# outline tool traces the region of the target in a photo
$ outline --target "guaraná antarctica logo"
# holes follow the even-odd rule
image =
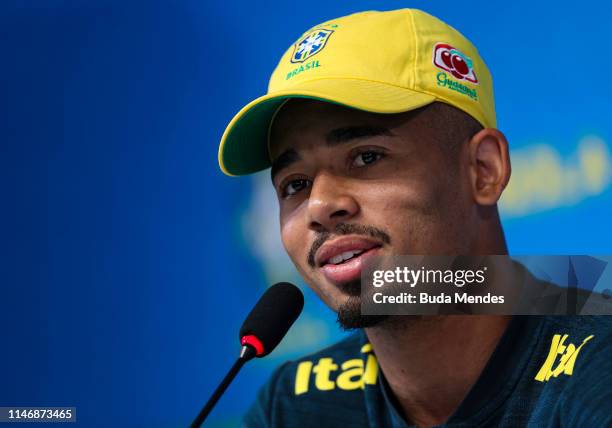
[[[466,81],[474,84],[478,84],[478,80],[473,68],[473,63],[471,59],[460,51],[449,44],[443,43],[438,43],[434,46],[433,57],[433,65],[444,71],[437,74],[437,82],[439,86],[446,87],[450,89],[466,95],[474,100],[478,99],[477,91],[465,85],[450,78],[447,74],[448,72],[457,79]]]
[[[295,44],[293,54],[291,58],[291,63],[302,63],[322,50],[333,32],[333,30],[319,28],[311,31],[300,38]]]
[[[455,78],[468,81],[475,84],[478,84],[478,80],[473,69],[473,64],[472,60],[461,52],[450,45],[442,43],[437,43],[434,48],[433,63],[439,68],[452,74]]]

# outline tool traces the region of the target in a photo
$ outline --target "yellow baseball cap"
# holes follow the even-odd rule
[[[398,113],[412,110],[436,101],[445,102],[466,112],[487,128],[496,126],[492,79],[490,72],[473,45],[455,29],[427,13],[412,8],[384,12],[366,11],[327,21],[308,30],[286,51],[270,78],[267,94],[252,101],[237,113],[226,128],[220,143],[218,158],[222,171],[228,175],[243,175],[259,171],[270,167],[268,139],[272,121],[285,100],[292,98],[309,98],[376,113]]]

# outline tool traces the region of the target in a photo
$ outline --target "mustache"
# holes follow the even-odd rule
[[[317,250],[329,239],[333,236],[340,236],[352,234],[366,236],[379,240],[386,244],[390,244],[391,240],[389,234],[382,230],[372,226],[344,223],[338,223],[332,232],[320,232],[317,236],[312,244],[308,254],[307,261],[308,265],[313,268],[315,267],[315,255]]]

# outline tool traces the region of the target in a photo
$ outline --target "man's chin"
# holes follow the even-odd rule
[[[388,318],[388,315],[361,315],[361,302],[360,297],[355,296],[351,296],[337,308],[337,321],[341,328],[347,331],[357,329],[373,327],[378,325]]]

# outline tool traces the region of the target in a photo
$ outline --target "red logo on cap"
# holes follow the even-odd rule
[[[433,64],[437,67],[452,74],[456,78],[478,84],[478,80],[473,69],[473,64],[472,60],[460,51],[450,45],[442,43],[437,43],[434,48],[433,57]]]

